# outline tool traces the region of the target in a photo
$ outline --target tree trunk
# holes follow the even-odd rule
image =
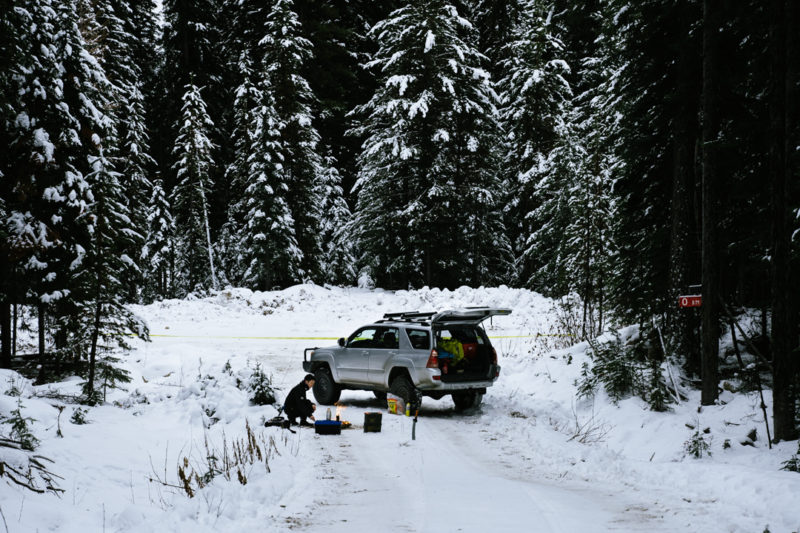
[[[719,41],[722,28],[721,20],[723,8],[721,0],[703,0],[703,84],[702,111],[703,122],[702,135],[703,142],[702,159],[702,203],[703,207],[702,224],[702,344],[701,367],[702,388],[701,401],[702,405],[713,405],[718,397],[718,373],[720,285],[717,206],[719,190],[718,175],[718,155],[721,131],[718,107],[720,83],[719,77]]]
[[[11,368],[11,305],[8,300],[0,301],[0,368]]]
[[[218,290],[218,286],[213,256],[213,251],[210,233],[210,228],[207,204],[204,190],[201,188],[200,193],[202,205],[206,239],[206,243],[208,254],[212,285],[213,290]]]
[[[798,209],[796,216],[800,216],[800,149],[800,34],[800,6],[796,0],[786,0],[785,23],[786,50],[785,149],[786,158],[785,173],[785,182],[789,188],[787,194],[791,201],[790,206]],[[800,302],[795,298],[788,298],[789,313],[790,365],[794,385],[791,391],[794,402],[792,406],[796,409],[800,388]],[[794,254],[790,251],[788,270],[789,274],[789,290],[786,295],[800,295],[800,250],[797,243],[800,234],[795,234],[793,229],[789,226],[790,242],[795,243]],[[797,417],[797,412],[793,411],[795,423],[800,422]],[[793,214],[790,213],[790,220],[794,220]],[[800,229],[795,221],[795,230]],[[798,438],[798,433],[794,432],[794,438]]]
[[[94,395],[94,384],[96,369],[96,359],[98,338],[101,324],[102,307],[99,287],[96,296],[97,300],[95,308],[95,313],[92,333],[91,334],[91,344],[89,358],[89,365],[87,383],[85,387],[85,392],[88,400],[91,402]]]
[[[13,307],[13,311],[12,334],[12,358],[15,358],[17,354],[17,339],[18,317],[18,304],[14,302]]]
[[[794,396],[792,392],[793,373],[792,354],[794,339],[792,334],[793,324],[790,303],[790,273],[789,266],[791,241],[788,206],[786,196],[790,189],[790,173],[787,163],[787,135],[790,131],[787,116],[790,106],[788,100],[788,75],[787,53],[786,16],[792,0],[772,0],[769,38],[771,63],[769,112],[770,118],[770,131],[769,164],[771,187],[772,246],[771,261],[772,303],[772,322],[771,341],[773,365],[773,410],[775,441],[796,439]]]
[[[37,319],[38,327],[38,348],[39,366],[40,364],[39,373],[37,379],[37,383],[43,383],[46,377],[45,370],[46,355],[45,352],[45,307],[44,303],[40,302],[38,304],[38,315]]]

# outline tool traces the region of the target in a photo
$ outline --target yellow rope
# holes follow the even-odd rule
[[[232,339],[255,340],[329,340],[334,341],[339,338],[333,337],[294,336],[198,336],[182,335],[160,334],[149,334],[153,338],[175,338],[198,339]],[[541,337],[572,337],[575,335],[567,334],[546,334],[536,333],[538,334],[523,335],[491,336],[488,338],[493,339],[530,338]]]

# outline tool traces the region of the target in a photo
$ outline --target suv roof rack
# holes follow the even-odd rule
[[[422,323],[426,322],[436,314],[436,312],[429,312],[409,311],[405,312],[385,313],[382,320],[376,321],[379,323],[391,321]]]

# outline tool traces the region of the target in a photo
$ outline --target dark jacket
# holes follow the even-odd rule
[[[303,415],[307,416],[311,414],[311,402],[307,401],[306,394],[309,388],[304,380],[291,389],[284,402],[284,411],[290,416],[294,416]]]

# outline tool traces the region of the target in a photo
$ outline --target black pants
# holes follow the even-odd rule
[[[299,408],[295,405],[288,405],[284,406],[284,412],[287,418],[294,424],[296,417],[300,417],[301,422],[305,422],[306,418],[311,416],[313,413],[313,406],[312,402],[306,399],[304,399],[299,401],[300,405]]]

